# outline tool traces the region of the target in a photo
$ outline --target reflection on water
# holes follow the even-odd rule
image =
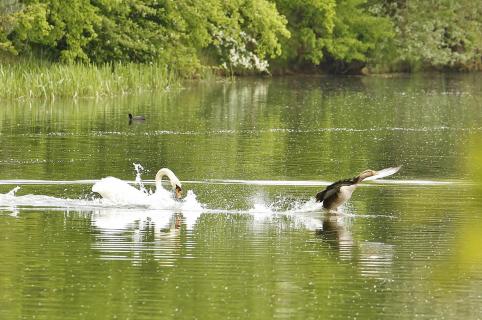
[[[382,280],[390,280],[392,277],[391,267],[393,263],[394,253],[394,245],[392,245],[380,242],[366,241],[361,242],[354,240],[349,226],[352,222],[353,216],[348,217],[326,214],[323,218],[322,228],[316,230],[316,235],[320,237],[330,248],[338,252],[340,259],[347,261],[354,261],[358,266],[359,271],[361,275]]]
[[[479,319],[481,314],[482,266],[481,244],[482,114],[480,75],[430,75],[417,77],[365,78],[297,77],[266,79],[243,79],[230,83],[199,83],[165,95],[128,96],[110,100],[8,102],[0,111],[0,288],[0,319],[274,319],[360,318],[365,319]],[[173,206],[137,206],[103,202],[90,188],[102,177],[113,176],[126,181],[133,180],[132,163],[142,163],[147,177],[152,177],[160,167],[171,167],[191,195]],[[368,168],[384,168],[403,164],[403,169],[396,176],[363,184],[337,216],[327,215],[313,196],[332,181],[352,176]],[[127,113],[146,115],[144,123],[128,125]],[[153,187],[153,180],[140,180],[148,190]]]
[[[132,261],[134,265],[138,264],[142,264],[143,261],[155,259],[161,266],[174,266],[174,261],[180,258],[182,251],[182,258],[189,257],[189,250],[181,243],[180,234],[182,232],[181,228],[191,230],[199,214],[193,214],[182,223],[184,217],[180,214],[165,212],[144,212],[136,210],[96,210],[91,217],[94,228],[100,232],[95,234],[95,242],[91,249],[98,250],[101,254],[100,259],[107,260],[128,260]]]

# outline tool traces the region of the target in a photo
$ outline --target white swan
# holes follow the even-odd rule
[[[159,198],[159,195],[166,196],[163,198],[170,199],[169,195],[160,194],[166,190],[162,188],[162,177],[167,176],[173,189],[175,190],[175,194],[178,199],[182,196],[182,186],[179,180],[171,170],[167,168],[162,168],[157,173],[155,177],[156,192],[154,194],[150,195],[132,186],[126,182],[114,177],[107,177],[102,179],[93,185],[92,191],[100,194],[104,198],[116,203],[127,204],[144,204],[148,203],[149,197],[154,197]]]

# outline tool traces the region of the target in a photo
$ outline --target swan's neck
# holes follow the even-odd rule
[[[179,180],[171,170],[167,168],[161,168],[156,175],[155,180],[156,188],[158,188],[162,187],[162,177],[167,176],[171,185],[173,189],[176,189],[176,186],[181,187],[181,184]]]

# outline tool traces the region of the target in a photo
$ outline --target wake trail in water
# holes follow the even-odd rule
[[[127,195],[122,199],[105,199],[88,196],[78,199],[61,198],[50,196],[29,194],[20,196],[15,193],[22,188],[18,186],[4,194],[0,194],[0,208],[5,208],[17,206],[24,207],[30,207],[84,209],[114,208],[129,209],[143,209],[181,211],[202,211],[208,213],[265,213],[269,212],[273,214],[302,211],[302,212],[319,210],[322,207],[312,199],[307,202],[298,202],[288,203],[288,200],[279,200],[268,204],[258,201],[253,201],[251,209],[245,210],[237,210],[218,208],[211,208],[199,202],[195,193],[191,190],[188,191],[186,197],[180,200],[175,200],[172,196],[170,202],[166,203],[157,201],[161,198],[165,200],[165,193],[160,197],[156,197],[156,193],[150,194],[143,194],[143,198],[130,197]]]
[[[330,185],[334,181],[312,180],[251,180],[229,179],[209,179],[207,180],[183,180],[183,183],[190,184],[217,185],[244,185],[267,186],[325,186]],[[460,180],[430,180],[408,179],[377,179],[377,180],[362,184],[360,187],[373,186],[373,184],[382,184],[416,186],[470,185],[474,183]],[[0,180],[0,185],[85,185],[94,184],[100,181],[95,179],[75,180],[43,180],[21,179],[14,179],[10,180]],[[147,180],[141,180],[143,189],[147,185],[153,185],[155,184],[154,180],[145,179]],[[131,183],[140,187],[137,180],[132,181],[134,182],[126,181],[127,183]]]
[[[111,191],[114,196],[108,198],[96,198],[91,194],[82,199],[76,199],[60,198],[44,195],[30,195],[17,196],[16,194],[20,187],[16,187],[5,194],[0,194],[0,208],[25,207],[39,207],[76,209],[103,208],[128,208],[143,209],[168,210],[177,212],[182,211],[201,211],[204,209],[202,204],[196,200],[196,196],[193,191],[188,190],[186,197],[180,200],[175,199],[173,193],[162,188],[158,188],[155,192],[146,189],[142,180],[141,174],[144,169],[141,164],[134,164],[134,168],[136,172],[135,185],[139,188],[129,185],[128,183],[113,177],[108,177],[94,183],[91,191],[96,192],[101,190],[106,191]]]
[[[313,198],[306,200],[296,200],[285,198],[279,198],[273,201],[267,201],[258,196],[250,199],[249,209],[239,209],[213,208],[199,202],[195,193],[190,189],[182,200],[175,199],[173,192],[158,187],[154,192],[146,188],[146,184],[151,184],[151,180],[142,180],[141,175],[144,170],[143,165],[134,163],[135,175],[134,185],[113,177],[109,177],[98,180],[88,180],[64,181],[65,184],[93,184],[92,192],[107,192],[110,197],[100,199],[91,194],[79,199],[60,198],[44,195],[27,195],[17,196],[16,194],[20,187],[16,187],[5,194],[0,194],[0,208],[32,207],[40,208],[77,209],[85,210],[92,209],[104,209],[165,210],[172,212],[237,213],[244,213],[259,217],[263,217],[279,215],[295,215],[315,212],[319,213],[322,209],[322,205]],[[271,186],[325,186],[332,183],[327,181],[294,181],[272,180],[242,180],[216,179],[201,181],[184,181],[185,183],[202,184]],[[423,185],[429,185],[433,186],[458,183],[454,181],[408,180],[378,180],[362,185],[367,186],[376,184]],[[0,180],[0,184],[12,184],[13,181],[28,184],[62,184],[62,181],[25,180]],[[379,177],[392,174],[400,168],[389,168],[386,175],[380,174]]]
[[[0,209],[25,208],[44,208],[78,210],[104,210],[117,209],[131,212],[148,210],[153,211],[157,210],[182,213],[193,212],[218,214],[249,214],[255,216],[262,217],[280,215],[287,215],[310,212],[319,212],[322,208],[321,203],[317,203],[313,197],[307,201],[293,200],[282,198],[271,202],[256,198],[251,199],[250,209],[236,210],[221,208],[210,208],[206,205],[199,202],[195,194],[192,190],[188,191],[186,197],[180,200],[176,200],[165,189],[160,198],[154,194],[145,193],[141,199],[127,196],[125,198],[116,200],[108,199],[101,199],[90,196],[80,199],[59,198],[45,195],[35,195],[31,194],[19,196],[15,194],[22,188],[18,186],[5,194],[0,194]],[[171,197],[171,201],[167,202],[158,201],[159,199],[165,200],[166,194]]]
[[[112,208],[127,209],[158,210],[181,211],[190,211],[203,210],[203,206],[197,201],[196,196],[190,189],[184,199],[172,202],[167,205],[165,204],[156,202],[156,197],[150,198],[146,196],[145,201],[114,201],[106,199],[96,198],[90,196],[78,199],[60,198],[44,195],[37,195],[31,194],[19,196],[15,194],[21,187],[16,187],[5,194],[0,194],[0,208],[23,207],[51,208],[70,209],[81,209],[85,210],[92,209],[114,209]]]
[[[144,203],[121,203],[109,200],[96,198],[74,199],[59,198],[45,195],[29,195],[17,196],[16,192],[21,188],[17,187],[5,194],[0,194],[0,210],[10,211],[12,216],[17,216],[20,209],[40,209],[88,212],[92,214],[92,224],[106,232],[117,232],[136,222],[151,223],[157,226],[172,228],[175,215],[180,214],[187,229],[192,230],[201,214],[246,214],[252,217],[256,227],[280,218],[289,219],[294,226],[302,226],[310,230],[320,230],[323,226],[323,219],[325,215],[321,204],[313,198],[306,200],[296,200],[285,198],[281,198],[274,201],[266,201],[261,198],[250,199],[249,209],[238,210],[219,208],[210,208],[197,200],[193,191],[189,190],[186,197],[181,200],[174,200],[168,204],[156,202],[153,195],[145,196],[148,200]],[[350,208],[344,208],[341,217],[349,218],[354,217],[375,217],[370,215],[352,214]]]

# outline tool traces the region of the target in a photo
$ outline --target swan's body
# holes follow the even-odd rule
[[[114,177],[107,177],[102,179],[93,185],[92,191],[100,194],[104,198],[116,203],[125,204],[148,204],[153,197],[160,199],[158,201],[168,201],[172,200],[167,190],[162,188],[162,179],[165,175],[168,177],[172,187],[175,190],[176,198],[180,198],[182,194],[182,187],[180,181],[170,169],[164,168],[159,170],[155,178],[156,191],[154,194],[150,195],[132,186],[126,182]]]
[[[92,191],[100,194],[102,198],[107,199],[115,203],[128,204],[144,204],[146,197],[146,193],[132,186],[126,182],[114,177],[107,177],[102,179],[98,182],[93,185]]]
[[[326,189],[316,194],[316,202],[323,202],[323,208],[336,212],[339,207],[348,201],[359,184],[364,180],[373,180],[396,173],[401,167],[392,167],[394,168],[389,168],[378,171],[370,170],[366,170],[357,176],[349,179],[340,180],[326,187]]]

